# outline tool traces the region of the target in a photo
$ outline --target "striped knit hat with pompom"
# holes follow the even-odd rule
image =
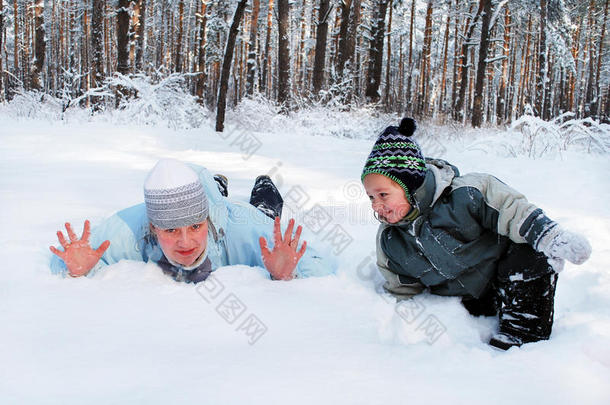
[[[372,151],[366,161],[361,178],[363,180],[366,175],[373,173],[381,174],[391,179],[401,186],[405,192],[407,198],[413,205],[412,194],[423,184],[427,169],[425,160],[418,145],[410,137],[415,133],[416,123],[412,118],[403,118],[399,126],[389,126],[381,133],[373,147]]]

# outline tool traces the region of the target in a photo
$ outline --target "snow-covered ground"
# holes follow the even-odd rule
[[[0,113],[0,326],[0,404],[99,404],[126,403],[159,404],[387,404],[391,403],[504,404],[610,404],[610,160],[606,157],[575,151],[534,159],[522,156],[512,157],[501,132],[489,130],[467,131],[422,125],[424,150],[457,164],[462,172],[489,171],[521,191],[565,227],[588,236],[594,249],[591,259],[581,267],[567,264],[558,284],[554,330],[550,340],[499,353],[485,344],[497,322],[492,318],[473,318],[456,299],[423,295],[404,307],[379,292],[380,277],[371,271],[376,224],[359,182],[360,170],[373,142],[372,138],[319,136],[342,128],[363,128],[364,122],[320,117],[306,123],[287,120],[245,131],[230,124],[224,136],[214,133],[208,123],[197,129],[172,130],[162,126],[116,125],[102,120],[57,122],[40,119],[26,120]],[[141,185],[148,171],[160,157],[172,157],[200,164],[228,176],[231,197],[246,200],[257,174],[269,173],[306,226],[311,244],[327,245],[336,255],[340,266],[337,276],[281,282],[266,280],[261,270],[238,265],[219,269],[210,288],[176,283],[151,264],[123,261],[90,278],[65,279],[49,274],[50,244],[56,244],[55,232],[68,220],[80,230],[86,218],[94,224],[119,209],[142,201]],[[305,214],[314,208],[327,222],[316,222]],[[240,303],[241,313],[226,312],[229,302]],[[258,329],[248,328],[247,321],[258,320]]]

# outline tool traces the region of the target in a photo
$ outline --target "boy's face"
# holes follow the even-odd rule
[[[208,225],[207,221],[204,222],[174,229],[161,229],[151,225],[151,228],[155,234],[162,250],[168,259],[187,267],[193,264],[201,255],[204,251],[207,245]]]
[[[385,176],[373,173],[365,176],[364,181],[364,188],[371,201],[372,209],[377,213],[380,218],[392,224],[399,222],[411,210],[411,206],[407,199],[404,191],[397,183]]]

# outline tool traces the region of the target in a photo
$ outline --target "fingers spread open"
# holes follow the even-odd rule
[[[57,231],[57,236],[60,243],[64,249],[66,249],[68,245],[68,244],[62,232],[61,231]]]
[[[279,245],[281,243],[282,239],[280,222],[280,218],[276,217],[274,221],[274,241],[275,245]]]
[[[100,257],[101,258],[110,245],[110,241],[108,239],[101,244],[95,252],[99,260]]]
[[[302,226],[299,225],[297,228],[294,239],[290,242],[290,245],[296,250],[298,246],[300,238],[302,231]]]
[[[89,241],[90,233],[90,224],[89,220],[85,220],[83,233],[81,239],[82,241],[87,242]]]
[[[297,254],[297,261],[301,259],[305,252],[307,247],[307,243],[308,242],[304,241],[301,248]]]
[[[65,256],[64,257],[64,252],[60,251],[56,248],[54,246],[50,246],[50,251],[59,257],[63,260]]]
[[[290,243],[292,236],[293,229],[294,227],[295,221],[294,219],[290,219],[289,223],[284,235],[284,240],[286,243]]]
[[[264,237],[260,237],[259,239],[259,243],[261,248],[261,252],[262,254],[263,260],[265,260],[269,257],[271,253],[268,248],[266,239]]]
[[[65,223],[65,226],[69,237],[71,242],[75,242],[79,240],[78,239],[72,228],[70,223]]]

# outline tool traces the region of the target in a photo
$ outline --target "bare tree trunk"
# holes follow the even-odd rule
[[[20,51],[20,41],[19,39],[21,35],[19,25],[19,7],[18,0],[13,0],[14,22],[14,64],[13,68],[16,76],[18,76],[19,69],[20,65],[19,61]]]
[[[388,20],[387,33],[387,46],[386,69],[386,79],[384,93],[385,93],[384,98],[386,107],[387,109],[391,105],[390,98],[390,93],[391,71],[391,56],[392,52],[391,47],[391,32],[393,12],[392,4],[393,0],[390,0],[389,3],[390,12]]]
[[[221,75],[217,106],[216,129],[217,132],[222,132],[224,129],[224,124],[226,104],[226,98],[232,62],[236,39],[239,29],[240,22],[243,16],[245,8],[246,8],[247,0],[240,0],[237,6],[231,27],[230,28],[226,46]]]
[[[246,91],[248,95],[252,95],[254,92],[255,75],[257,70],[256,61],[256,57],[257,53],[256,50],[258,26],[258,22],[260,7],[260,0],[253,0],[252,13],[250,31],[249,45],[247,65],[247,80]]]
[[[274,0],[269,0],[268,6],[267,25],[265,45],[263,64],[263,68],[262,77],[260,83],[260,91],[265,92],[268,87],[268,72],[270,69],[270,51],[271,41],[272,21],[274,2]]]
[[[405,111],[407,115],[412,115],[413,111],[413,98],[411,94],[412,80],[413,54],[413,37],[415,20],[416,0],[412,0],[411,7],[410,23],[409,34],[409,48],[408,73],[407,86],[406,95],[408,98],[406,104],[406,111]]]
[[[371,36],[369,51],[369,68],[367,74],[367,83],[365,95],[370,101],[375,102],[380,99],[379,89],[382,71],[383,54],[385,31],[385,19],[389,0],[377,0],[376,5],[377,3],[376,21],[373,21],[374,30]]]
[[[198,48],[197,71],[198,73],[196,85],[196,93],[198,104],[204,104],[204,92],[206,80],[206,76],[205,71],[206,71],[205,60],[205,48],[206,38],[205,34],[207,21],[207,0],[200,0],[201,2],[199,29],[198,36]]]
[[[42,86],[40,82],[40,74],[45,60],[46,42],[45,38],[44,11],[44,0],[36,0],[34,9],[35,15],[35,36],[34,59],[32,63],[31,80],[31,88],[37,90],[41,90]]]
[[[482,1],[479,6],[476,14],[467,27],[467,33],[463,41],[461,49],[461,57],[460,66],[461,72],[459,86],[459,91],[454,108],[453,115],[454,120],[461,122],[464,118],[463,112],[467,86],[468,88],[468,55],[469,47],[471,46],[470,41],[473,35],[477,21],[482,11]]]
[[[481,0],[480,8],[483,7],[482,22],[481,35],[479,51],[479,56],[477,69],[475,89],[473,111],[471,123],[473,127],[480,127],[482,122],[483,110],[483,95],[486,76],[487,64],[487,58],[489,47],[489,28],[491,17],[491,0]]]
[[[144,43],[146,28],[146,0],[138,0],[139,10],[138,15],[137,38],[136,42],[135,63],[135,67],[136,71],[141,71],[143,67]]]
[[[424,42],[422,52],[418,94],[419,96],[419,101],[416,110],[418,114],[428,115],[429,97],[429,83],[430,67],[432,35],[432,22],[433,0],[428,0],[426,14],[424,34]]]
[[[350,56],[348,54],[348,29],[349,29],[352,0],[343,0],[340,5],[341,7],[341,23],[339,33],[339,41],[337,62],[336,69],[337,75],[340,81],[343,76],[343,72],[346,64],[349,60]]]
[[[290,5],[289,0],[277,0],[278,10],[278,60],[277,64],[278,68],[278,102],[283,105],[283,108],[287,108],[287,102],[289,101],[290,87],[290,73],[289,22]]]
[[[328,19],[331,9],[329,6],[329,0],[320,0],[320,4],[318,13],[318,17],[316,37],[316,41],[313,76],[313,93],[318,94],[324,81],[324,73],[326,53],[328,30]]]
[[[538,64],[536,86],[535,104],[537,112],[541,118],[548,119],[548,111],[544,111],[545,101],[545,90],[546,80],[548,80],[548,71],[546,55],[547,48],[546,39],[547,7],[547,0],[540,0],[540,31],[538,55]]]
[[[183,47],[182,44],[183,40],[184,14],[184,0],[179,0],[178,7],[178,31],[176,40],[174,70],[177,72],[182,72],[182,51]]]
[[[103,51],[104,9],[104,0],[93,0],[93,5],[91,19],[92,30],[91,35],[92,63],[93,74],[92,76],[93,80],[92,86],[95,87],[100,86],[104,79],[104,69],[103,62],[104,58]]]
[[[600,109],[601,105],[600,101],[601,97],[600,78],[600,74],[602,69],[603,47],[605,39],[606,27],[606,23],[608,15],[609,4],[609,0],[606,0],[604,8],[604,13],[602,23],[602,29],[600,37],[598,44],[598,57],[597,62],[595,80],[595,84],[594,82],[596,96],[594,101],[591,105],[591,111],[594,118],[599,118],[600,114]]]
[[[446,21],[443,50],[442,71],[441,81],[440,86],[440,94],[438,107],[440,112],[445,112],[446,81],[447,73],[448,51],[449,38],[449,34],[451,22],[451,7],[454,0],[451,0],[448,11]]]
[[[346,52],[347,64],[350,68],[350,79],[352,84],[346,98],[346,102],[350,103],[354,94],[358,94],[357,89],[359,85],[359,76],[356,72],[359,68],[359,63],[356,63],[356,44],[358,28],[360,24],[361,12],[361,0],[353,0],[353,12],[351,13],[350,22],[348,30],[348,37],[346,43]]]
[[[130,21],[129,14],[129,0],[118,0],[117,15],[117,71],[120,73],[125,75],[129,73],[129,60],[128,62],[129,55],[128,51],[129,37],[128,37]]]
[[[499,99],[496,114],[498,124],[502,124],[506,119],[508,95],[507,87],[508,75],[508,62],[510,54],[510,37],[511,33],[510,29],[511,25],[511,16],[508,6],[505,10],[504,27],[503,56],[500,81],[499,90]]]
[[[594,100],[595,96],[594,91],[594,79],[595,53],[595,48],[593,43],[594,19],[595,1],[591,0],[589,4],[588,13],[589,13],[588,22],[589,46],[588,44],[589,58],[589,77],[588,77],[586,90],[584,103],[585,103],[584,113],[585,117],[589,117],[593,114]]]

